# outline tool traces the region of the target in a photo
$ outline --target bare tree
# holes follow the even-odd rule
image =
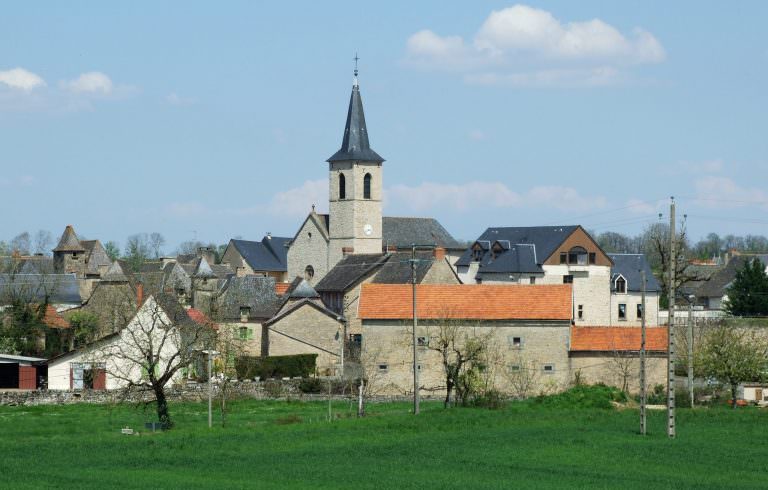
[[[215,348],[219,356],[217,360],[215,372],[219,375],[218,386],[218,397],[222,428],[226,425],[226,419],[228,412],[228,401],[232,395],[233,381],[237,376],[235,365],[236,359],[247,354],[247,340],[241,337],[239,333],[239,328],[228,325],[219,325],[216,336],[212,338]],[[211,323],[212,329],[215,325]]]
[[[25,231],[21,233],[12,239],[10,243],[10,248],[12,252],[17,252],[22,255],[26,255],[30,254],[31,246],[31,238],[29,233]]]
[[[34,254],[48,254],[53,246],[53,239],[52,235],[49,231],[45,230],[38,230],[34,237]]]
[[[162,255],[162,248],[166,243],[165,239],[161,233],[154,232],[149,235],[149,247],[152,253],[152,257],[156,259]]]
[[[506,373],[506,378],[514,396],[521,399],[527,398],[535,392],[539,379],[539,372],[540,368],[535,361],[527,358],[522,352],[518,351],[513,357],[513,361],[510,364]]]

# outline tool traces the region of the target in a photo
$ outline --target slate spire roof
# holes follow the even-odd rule
[[[56,248],[52,251],[57,252],[85,252],[85,249],[78,239],[71,224],[67,225]]]
[[[107,270],[102,278],[102,282],[127,282],[128,279],[118,261],[114,261]]]
[[[348,161],[352,160],[370,162],[381,163],[385,160],[373,150],[370,147],[368,135],[357,77],[355,77],[352,90],[341,148],[332,156],[327,161],[331,163],[339,161]]]
[[[213,278],[217,277],[213,271],[207,260],[203,257],[201,257],[200,261],[195,270],[194,275],[195,278]]]

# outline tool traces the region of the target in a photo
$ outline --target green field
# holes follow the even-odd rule
[[[178,426],[170,432],[132,436],[120,435],[121,426],[140,427],[155,414],[133,406],[112,407],[88,405],[33,407],[0,407],[0,488],[309,488],[562,488],[585,487],[618,488],[766,488],[768,484],[768,411],[751,408],[733,411],[723,408],[679,410],[678,439],[669,441],[664,432],[664,412],[651,412],[649,420],[650,434],[644,438],[637,434],[637,410],[576,409],[525,402],[514,403],[499,411],[476,408],[442,409],[439,403],[425,403],[420,417],[409,416],[407,404],[370,404],[368,418],[351,418],[353,406],[339,400],[333,407],[340,418],[329,424],[326,403],[234,401],[228,427],[208,429],[206,405],[189,403],[171,405]]]

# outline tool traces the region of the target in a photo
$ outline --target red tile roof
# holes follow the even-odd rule
[[[71,328],[70,322],[61,316],[52,305],[47,305],[45,311],[43,319],[43,323],[47,326],[51,328],[63,329],[67,329]]]
[[[612,351],[639,351],[641,340],[641,327],[571,327],[571,344],[570,351],[597,351],[601,352]],[[646,333],[646,351],[667,351],[667,327],[648,327]]]
[[[199,324],[209,326],[214,329],[218,329],[218,325],[212,321],[209,317],[199,310],[192,308],[187,309],[187,314],[190,319]]]
[[[288,289],[291,285],[291,283],[277,283],[276,281],[275,286],[275,293],[280,296],[281,295],[285,294]]]
[[[570,320],[572,315],[571,296],[571,285],[434,285],[417,285],[417,316],[422,319],[443,319],[448,318],[478,320]],[[412,286],[407,284],[371,284],[362,285],[358,314],[360,319],[412,319]]]

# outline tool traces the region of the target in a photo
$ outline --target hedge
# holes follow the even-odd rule
[[[241,379],[253,379],[257,377],[261,379],[292,377],[307,377],[315,373],[317,354],[298,354],[300,355],[260,357],[243,356],[236,359],[235,366],[238,378]]]

